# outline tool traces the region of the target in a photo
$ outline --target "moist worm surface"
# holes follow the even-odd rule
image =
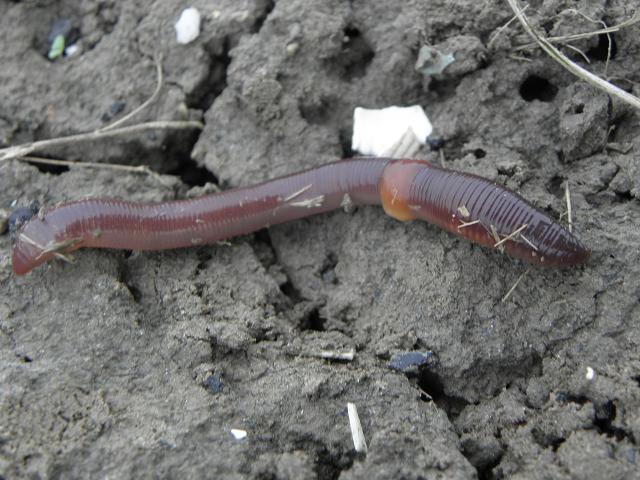
[[[438,167],[423,161],[379,158],[359,158],[343,160],[282,177],[253,186],[238,188],[194,199],[145,204],[109,199],[89,199],[70,202],[42,210],[24,223],[14,234],[12,258],[14,272],[20,276],[47,261],[83,247],[141,250],[159,250],[207,244],[281,223],[355,205],[382,205],[386,213],[401,221],[424,220],[480,245],[494,248],[533,264],[557,267],[567,267],[584,263],[591,253],[569,231],[515,193],[482,177]]]

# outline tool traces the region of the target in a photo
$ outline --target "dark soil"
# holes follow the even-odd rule
[[[497,34],[512,15],[505,1],[219,0],[190,2],[204,15],[202,36],[187,46],[176,44],[173,26],[185,3],[173,0],[0,2],[0,147],[93,130],[130,112],[152,94],[155,84],[154,57],[162,53],[166,81],[158,101],[135,120],[204,118],[204,131],[156,132],[42,152],[46,157],[148,166],[163,174],[162,183],[150,175],[78,168],[46,168],[14,161],[0,162],[0,214],[36,200],[43,206],[91,195],[146,201],[180,198],[206,190],[247,184],[349,156],[353,107],[423,104],[444,144],[443,153],[424,150],[419,157],[491,178],[512,188],[557,218],[564,209],[564,182],[570,182],[574,231],[594,252],[587,266],[565,271],[531,268],[507,301],[500,301],[528,266],[471,244],[424,224],[398,223],[374,207],[311,218],[231,240],[229,244],[157,253],[81,250],[74,264],[51,263],[20,279],[11,274],[9,234],[0,235],[0,473],[3,478],[254,478],[266,479],[501,478],[638,478],[640,412],[640,114],[569,75],[538,49],[516,50],[530,41],[516,23]],[[533,1],[527,15],[551,37],[601,28],[565,10],[572,7],[611,26],[633,16],[629,1]],[[591,58],[589,69],[639,96],[640,30],[633,26],[616,33],[606,74],[607,39],[595,37],[573,44]],[[81,53],[53,61],[47,60],[47,36],[54,20],[65,17],[78,30]],[[425,43],[456,51],[457,61],[440,77],[425,79],[414,68],[419,48]],[[346,410],[347,401],[357,404],[369,448],[367,455],[354,453]],[[430,352],[429,361],[400,372],[389,367],[390,358],[406,352]],[[334,362],[313,356],[321,350],[349,351],[357,351],[352,362]],[[247,438],[235,440],[230,429],[246,430]],[[564,49],[575,61],[585,62],[574,50]]]

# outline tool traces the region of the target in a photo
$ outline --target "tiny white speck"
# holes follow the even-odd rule
[[[72,56],[80,51],[78,44],[74,44],[67,47],[66,46],[64,53],[66,54],[64,55],[68,57]]]
[[[595,372],[593,368],[591,367],[587,367],[586,370],[585,378],[590,381],[594,379],[595,377]]]
[[[245,430],[237,429],[231,429],[230,432],[233,437],[237,440],[241,440],[247,437],[247,433]]]
[[[345,212],[350,213],[353,209],[353,203],[348,193],[344,193],[341,203],[341,206]]]
[[[462,205],[457,208],[458,212],[463,216],[461,217],[467,218],[471,215],[470,214],[466,206],[464,205]]]

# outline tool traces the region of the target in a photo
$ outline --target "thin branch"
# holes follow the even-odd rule
[[[494,248],[496,248],[502,245],[507,242],[507,241],[512,239],[522,232],[528,226],[527,224],[523,224],[518,228],[507,236],[503,238],[494,244]]]
[[[640,10],[629,19],[617,25],[593,31],[546,38],[546,41],[550,43],[564,43],[587,38],[604,34],[614,33],[624,28],[626,28],[640,22]],[[516,47],[515,50],[521,50],[530,48],[536,44],[536,42],[532,42],[527,44]],[[528,6],[526,6],[522,10],[523,13]],[[593,19],[589,19],[590,21],[594,21]]]
[[[567,209],[567,214],[568,226],[569,232],[572,232],[573,223],[572,222],[572,208],[570,192],[569,186],[569,182],[568,179],[565,183],[565,197]]]
[[[520,275],[520,276],[509,290],[504,296],[501,300],[501,303],[504,303],[511,295],[523,278],[528,274],[529,270],[528,268],[525,272]]]
[[[478,220],[476,220],[469,222],[463,222],[456,228],[460,229],[468,227],[480,223],[480,220],[476,219]]]
[[[347,405],[347,409],[350,427],[355,451],[361,453],[367,453],[367,445],[362,428],[358,413],[357,408],[355,404],[349,402]]]
[[[600,24],[606,29],[609,26],[603,21],[594,19],[588,16],[576,9],[569,9],[565,11],[576,14],[593,23]],[[612,41],[611,36],[609,32],[605,33],[608,41],[607,54],[604,71],[604,76],[607,77],[608,68],[611,57]],[[587,63],[591,63],[589,60]]]
[[[349,362],[354,360],[356,354],[355,349],[352,349],[345,351],[324,350],[316,352],[310,352],[306,355],[313,357],[330,360],[339,361],[344,361]]]
[[[494,32],[490,37],[491,37],[486,47],[487,50],[490,50],[493,44],[503,31],[507,29],[517,18],[518,17],[514,15],[511,19],[506,22],[506,23],[496,30]],[[524,12],[530,7],[527,5],[521,10]]]
[[[534,250],[537,251],[539,250],[537,246],[532,243],[529,239],[520,233],[520,238],[526,243]]]
[[[607,93],[636,108],[640,109],[640,98],[628,93],[579,66],[573,62],[549,42],[540,36],[533,30],[528,21],[518,6],[517,0],[507,0],[507,1],[525,30],[538,44],[545,52],[567,70],[593,86]]]
[[[86,168],[103,169],[129,172],[149,175],[168,188],[172,188],[172,185],[168,184],[162,177],[162,176],[145,165],[134,166],[119,164],[92,162],[77,162],[65,160],[50,159],[30,156],[16,158],[17,161],[28,163],[33,163],[58,166],[75,167]]]
[[[205,126],[199,121],[152,121],[114,129],[106,131],[97,131],[71,135],[63,137],[37,141],[15,146],[0,149],[0,161],[4,161],[18,158],[53,147],[70,145],[78,143],[106,139],[156,129],[163,130],[178,129],[201,129]]]
[[[591,64],[591,61],[587,55],[583,51],[576,47],[572,45],[566,44],[565,47],[570,49],[574,51],[582,57],[587,64]]]

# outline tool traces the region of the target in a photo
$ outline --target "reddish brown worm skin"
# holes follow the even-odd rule
[[[438,167],[423,161],[376,158],[360,158],[343,160],[248,187],[238,188],[194,199],[145,204],[109,199],[89,199],[70,202],[42,210],[22,225],[13,238],[12,262],[14,272],[19,275],[25,274],[40,264],[83,247],[141,250],[159,250],[207,244],[285,222],[353,205],[382,205],[386,213],[401,221],[421,219],[478,244],[498,249],[532,264],[556,267],[568,267],[584,263],[591,253],[570,232],[515,193],[482,177]]]

